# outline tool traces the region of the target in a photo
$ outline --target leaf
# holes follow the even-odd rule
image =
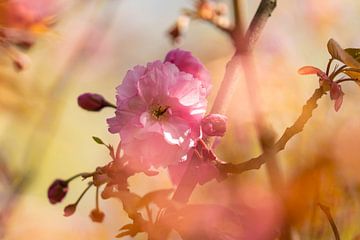
[[[343,72],[351,78],[355,80],[356,80],[356,82],[359,86],[360,84],[360,69],[354,69],[350,70],[346,70]]]
[[[328,77],[323,71],[318,68],[311,66],[305,66],[301,68],[298,71],[299,74],[304,75],[315,74],[319,77],[324,80],[329,78]]]
[[[349,67],[358,68],[360,69],[360,62],[357,61],[353,56],[343,49],[341,47],[335,40],[331,39],[330,38],[327,45],[328,51],[333,58],[342,62]]]
[[[92,135],[93,140],[97,143],[102,145],[106,145],[105,144],[99,137],[93,136]]]
[[[358,48],[349,48],[345,49],[346,52],[353,57],[356,61],[360,62],[360,49]]]
[[[144,207],[152,203],[156,204],[159,208],[165,208],[169,206],[171,201],[171,200],[168,199],[169,195],[173,192],[173,189],[161,189],[163,190],[158,190],[145,194],[138,203],[138,208]]]

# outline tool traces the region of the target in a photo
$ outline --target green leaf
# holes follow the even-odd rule
[[[335,40],[331,39],[330,38],[327,45],[328,51],[333,58],[342,62],[349,67],[358,68],[360,69],[360,62],[357,61],[353,56],[343,49],[341,47]]]
[[[358,48],[348,48],[344,50],[350,55],[357,61],[360,63],[360,49]]]
[[[99,138],[95,136],[92,136],[93,140],[97,143],[103,145],[105,145],[105,143]]]

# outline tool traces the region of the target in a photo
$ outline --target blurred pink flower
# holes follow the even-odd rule
[[[57,0],[7,0],[0,3],[0,35],[9,42],[17,45],[26,49],[32,46],[36,39],[37,35],[49,31],[49,29],[55,22],[56,16],[60,8],[60,2]]]
[[[54,0],[9,0],[2,4],[0,10],[2,14],[0,23],[6,27],[19,29],[26,30],[30,30],[41,31],[46,28],[53,23],[54,18],[55,14],[59,7],[58,1]]]
[[[186,159],[187,152],[201,136],[200,123],[206,110],[208,89],[210,85],[207,72],[196,58],[192,57],[190,53],[175,49],[174,55],[170,58],[164,62],[156,61],[143,66],[136,66],[133,70],[129,70],[121,85],[117,87],[117,109],[113,118],[107,119],[110,133],[119,133],[121,138],[125,158],[131,163],[157,167],[170,165]]]

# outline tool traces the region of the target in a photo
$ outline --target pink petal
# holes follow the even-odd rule
[[[304,75],[314,74],[318,75],[321,79],[328,79],[328,76],[321,70],[315,67],[311,66],[305,66],[301,68],[298,71],[299,74]]]
[[[343,93],[340,85],[336,83],[332,83],[331,85],[330,92],[330,96],[331,100],[335,100],[339,98],[339,97],[344,94]]]
[[[190,52],[179,49],[175,49],[171,51],[170,51],[165,58],[165,62],[170,62],[174,64],[178,67],[180,71],[192,74],[195,78],[199,79],[202,83],[202,87],[204,88],[205,92],[206,96],[207,95],[209,91],[211,86],[210,81],[210,76],[208,72],[201,62],[190,53]]]
[[[343,95],[339,96],[335,101],[335,106],[334,104],[335,111],[338,111],[340,108],[343,102]]]

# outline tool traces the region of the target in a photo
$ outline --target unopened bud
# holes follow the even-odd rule
[[[77,204],[75,203],[76,204],[71,204],[66,206],[64,209],[64,216],[68,217],[69,216],[73,215],[74,214],[76,210]]]
[[[48,198],[51,204],[55,204],[61,202],[64,198],[66,195],[68,191],[68,182],[60,179],[57,179],[51,184],[48,190]]]
[[[211,114],[202,119],[201,124],[202,130],[205,135],[210,136],[224,136],[224,135],[226,131],[226,127],[227,117],[223,115],[219,114]]]
[[[89,111],[99,111],[103,108],[106,107],[115,107],[115,106],[106,101],[103,96],[93,93],[84,93],[78,97],[78,105],[82,108]]]

